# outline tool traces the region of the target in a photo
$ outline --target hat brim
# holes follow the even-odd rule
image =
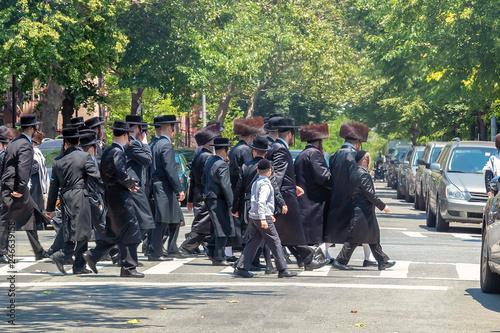
[[[71,124],[71,123],[67,125],[70,127],[76,127],[84,125],[84,122],[79,122],[81,123],[75,123]]]
[[[234,145],[230,143],[226,144],[210,144],[210,146],[217,147],[231,147]]]
[[[302,127],[297,125],[291,126],[292,125],[288,125],[286,126],[274,126],[272,127],[278,130],[283,129],[294,129]]]
[[[156,126],[156,125],[169,124],[181,123],[181,121],[177,121],[178,120],[174,121],[164,121],[151,124],[151,125]]]
[[[35,123],[27,124],[21,124],[21,122],[17,122],[15,125],[15,126],[26,127],[36,126],[37,125],[42,124],[42,122],[40,121],[36,121]]]
[[[125,132],[134,132],[134,130],[121,128],[111,127],[109,128],[112,130],[117,130]]]
[[[273,126],[274,127],[269,126],[268,123],[266,123],[263,128],[265,130],[269,132],[277,132],[278,130],[277,128]]]
[[[253,149],[261,151],[269,151],[273,148],[269,144],[267,148],[257,147],[253,145],[250,143],[248,143],[248,146]]]
[[[84,135],[78,134],[80,135],[64,136],[60,136],[57,138],[64,139],[80,138]]]
[[[87,143],[83,144],[80,143],[80,147],[85,147],[94,145],[98,144],[100,140],[96,139],[92,141]]]
[[[143,126],[149,124],[146,122],[139,122],[125,121],[130,125],[141,125]]]

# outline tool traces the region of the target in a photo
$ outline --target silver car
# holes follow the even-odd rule
[[[437,231],[448,231],[450,222],[481,223],[483,218],[483,210],[488,197],[485,187],[484,177],[482,170],[488,159],[497,152],[494,142],[466,141],[457,141],[448,142],[439,155],[435,163],[431,164],[428,182],[428,196],[426,212],[427,216],[427,226],[431,227],[435,226]]]
[[[426,146],[423,153],[422,158],[417,161],[418,167],[415,178],[415,196],[414,205],[415,209],[426,210],[427,186],[427,179],[430,172],[430,164],[435,162],[439,154],[444,146],[445,146],[446,142],[429,142]]]
[[[404,198],[408,202],[413,202],[415,195],[415,179],[416,173],[418,166],[417,161],[421,158],[424,151],[424,146],[416,146],[411,148],[405,156],[403,162],[400,164],[398,172],[398,181],[397,198],[400,199]]]

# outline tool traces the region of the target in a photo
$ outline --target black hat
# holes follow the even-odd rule
[[[99,125],[104,123],[104,120],[100,117],[92,117],[94,118],[90,118],[85,121],[84,124],[90,128],[93,128],[98,126]]]
[[[278,118],[277,124],[272,127],[279,129],[278,130],[278,132],[284,132],[289,131],[293,129],[299,128],[301,126],[296,126],[295,124],[295,120],[292,118]]]
[[[357,152],[355,158],[356,163],[358,162],[366,155],[367,151],[361,150]]]
[[[271,162],[268,160],[264,158],[259,161],[257,166],[258,170],[266,170],[271,168]]]
[[[118,121],[114,121],[113,127],[110,127],[110,129],[115,130],[126,132],[132,132],[134,131],[130,129],[130,125],[126,122],[124,121],[120,121],[116,120]]]
[[[151,125],[156,126],[164,124],[169,124],[180,123],[180,121],[177,121],[175,115],[162,115],[164,116],[156,117],[154,119],[154,123],[150,124]]]
[[[230,139],[226,138],[218,137],[220,138],[215,138],[213,144],[210,144],[210,146],[214,146],[217,150],[218,147],[229,147],[233,146],[229,141],[229,140]]]
[[[264,126],[264,130],[268,131],[269,132],[277,132],[278,130],[279,129],[275,127],[278,123],[279,119],[284,118],[282,117],[273,117],[268,120],[268,121]]]
[[[80,134],[85,134],[96,133],[94,129],[92,129],[89,127],[85,125],[83,125],[79,127],[78,128]]]
[[[264,122],[267,124],[271,118],[283,118],[283,115],[278,113],[270,113],[268,117],[264,118]]]
[[[148,123],[146,122],[144,122],[141,115],[127,115],[125,119],[125,121],[131,125],[131,126],[136,125],[140,125],[142,129],[142,125],[146,125],[147,127]]]
[[[27,115],[22,115],[20,118],[20,122],[19,122],[15,124],[16,126],[27,127],[35,126],[42,123],[41,121],[37,121],[36,118],[37,117],[33,114],[29,114]]]
[[[205,127],[212,126],[210,125],[216,124],[218,126],[218,130],[221,132],[225,130],[225,128],[220,121],[214,120],[212,120],[207,123]]]
[[[82,117],[74,117],[70,119],[70,123],[67,125],[70,127],[78,127],[82,125],[84,125],[84,118]]]
[[[215,123],[213,124],[202,129],[202,130],[195,134],[195,139],[198,145],[200,146],[205,144],[213,139],[214,139],[221,136],[221,134],[219,130],[219,126]]]
[[[82,135],[80,138],[80,146],[83,147],[95,145],[99,142],[96,137],[96,133],[94,132],[95,133],[90,133]]]
[[[66,139],[79,138],[82,136],[79,132],[77,127],[67,127],[62,130],[62,136],[59,138]]]
[[[3,137],[5,136],[0,136],[0,143],[8,143],[8,142],[7,138]]]
[[[261,151],[268,151],[272,149],[271,144],[270,146],[269,141],[266,136],[258,135],[257,135],[252,142],[248,143],[249,147],[250,147],[253,149]]]

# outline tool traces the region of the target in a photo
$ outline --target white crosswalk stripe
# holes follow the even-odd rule
[[[425,238],[428,237],[424,235],[420,232],[401,232],[404,234],[410,237],[421,238]]]

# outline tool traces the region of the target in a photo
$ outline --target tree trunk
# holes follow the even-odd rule
[[[260,88],[258,87],[257,89],[252,95],[250,99],[250,103],[248,107],[247,112],[246,118],[252,118],[254,113],[257,100],[258,97],[260,93]]]
[[[41,130],[45,133],[45,137],[50,138],[55,138],[57,133],[57,122],[58,116],[64,97],[64,90],[62,86],[55,84],[50,78],[45,90],[45,93],[39,105],[40,118],[43,122],[41,125]]]
[[[218,108],[216,114],[216,120],[221,122],[222,125],[227,115],[229,104],[232,97],[231,93],[233,92],[235,88],[235,84],[230,84],[227,86],[227,90],[226,92],[222,97],[219,102]]]
[[[65,98],[62,103],[62,108],[63,128],[64,128],[69,124],[74,112],[75,106],[75,97],[73,93],[69,90],[66,90],[65,97]]]
[[[143,92],[144,92],[144,88],[139,88],[135,91],[132,87],[131,89],[131,95],[132,99],[131,106],[131,113],[132,115],[136,115],[138,112],[139,106],[141,105]]]
[[[484,106],[483,111],[479,111],[477,112],[478,118],[478,126],[479,140],[482,141],[487,141],[487,129],[483,118],[486,113],[487,107],[485,107]]]

